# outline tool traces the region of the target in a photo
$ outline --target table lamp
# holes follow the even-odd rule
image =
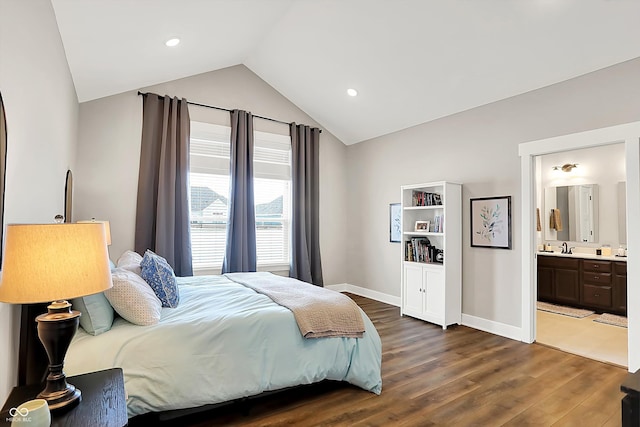
[[[85,220],[77,221],[77,223],[100,223],[104,224],[106,236],[106,242],[107,246],[110,246],[112,242],[111,243],[111,238],[110,225],[109,221],[103,220],[97,220],[94,218],[90,219],[92,220]]]
[[[47,400],[51,411],[75,406],[81,400],[81,391],[67,382],[63,369],[65,355],[79,324],[80,312],[71,309],[71,305],[67,300],[104,291],[112,286],[104,223],[7,225],[5,237],[5,248],[0,285],[0,301],[17,304],[28,304],[54,301],[48,306],[48,313],[36,317],[38,334],[49,358],[48,374],[45,387],[36,397]]]

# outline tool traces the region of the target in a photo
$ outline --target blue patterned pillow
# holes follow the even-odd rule
[[[150,250],[147,250],[141,262],[141,276],[149,285],[162,303],[162,307],[167,307],[174,308],[178,306],[179,300],[179,292],[174,271],[164,258],[156,254]]]

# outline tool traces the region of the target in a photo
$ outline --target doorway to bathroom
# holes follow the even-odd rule
[[[522,340],[526,342],[553,340],[545,332],[546,313],[538,316],[537,304],[538,294],[538,260],[542,257],[556,257],[561,260],[578,257],[593,260],[585,263],[579,260],[577,270],[573,273],[577,284],[573,295],[564,293],[560,298],[580,298],[587,294],[586,302],[593,303],[593,298],[603,298],[595,293],[589,294],[594,288],[592,281],[599,276],[589,269],[594,267],[594,261],[605,262],[601,255],[596,255],[595,250],[605,248],[605,254],[610,250],[613,256],[617,253],[619,242],[609,236],[611,244],[600,241],[571,243],[574,254],[562,254],[559,248],[562,241],[545,236],[542,229],[549,227],[546,209],[538,215],[537,210],[544,196],[544,186],[541,174],[544,156],[565,154],[582,149],[612,146],[618,144],[624,147],[624,161],[622,169],[625,173],[626,215],[626,243],[630,249],[640,246],[640,171],[640,122],[632,123],[520,144],[522,188],[522,239],[523,243],[522,274]],[[618,358],[606,361],[625,366],[631,371],[640,368],[640,352],[628,343],[638,341],[640,330],[635,324],[639,321],[640,292],[632,286],[627,286],[627,308],[628,328],[622,331],[623,327],[608,325],[621,333],[606,333],[602,340],[598,340],[597,348],[609,347],[612,339],[624,343],[626,331],[627,353],[627,363]],[[564,345],[570,344],[570,337],[582,334],[575,321],[561,324],[553,317],[550,330],[568,332],[558,340]],[[640,254],[631,249],[627,254],[625,272],[629,283],[633,283],[634,278],[640,276]],[[613,175],[611,171],[619,166],[609,161],[604,165],[600,165],[598,173]],[[599,222],[598,234],[602,232],[602,227],[618,229],[617,222],[609,216],[606,223]],[[547,248],[555,253],[542,253],[537,250],[547,239],[552,248]],[[579,163],[579,161],[568,159],[564,162],[560,159],[554,158],[561,170],[565,163]],[[602,360],[606,356],[593,354],[594,346],[586,356]],[[618,193],[609,189],[602,196],[616,198]],[[595,336],[592,329],[584,332],[591,342]],[[582,350],[565,347],[564,351],[577,352]],[[597,323],[586,317],[590,327]],[[562,320],[576,320],[564,315]],[[611,335],[622,335],[621,340]],[[571,288],[564,283],[564,290]],[[539,215],[540,227],[536,222]],[[602,305],[602,300],[597,300],[598,304]],[[584,173],[588,172],[585,164]],[[610,274],[617,274],[614,269]]]
[[[626,200],[625,187],[626,175],[624,142],[609,145],[558,152],[535,157],[536,184],[537,286],[536,317],[536,342],[578,355],[624,367],[628,366],[626,302]]]

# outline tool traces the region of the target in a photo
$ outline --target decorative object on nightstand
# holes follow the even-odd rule
[[[35,399],[24,402],[15,408],[11,408],[9,412],[12,427],[28,424],[31,427],[50,427],[51,423],[51,414],[46,400],[42,399]]]
[[[71,309],[71,304],[65,300],[102,292],[112,286],[104,225],[100,223],[90,224],[66,224],[42,224],[8,225],[6,231],[5,250],[0,287],[0,301],[17,304],[27,304],[53,301],[48,307],[48,312],[37,317],[39,338],[46,350],[49,360],[49,370],[45,388],[36,397],[46,399],[52,411],[77,404],[81,396],[81,391],[67,382],[63,369],[66,352],[78,327],[80,312]]]

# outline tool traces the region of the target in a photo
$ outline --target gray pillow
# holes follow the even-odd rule
[[[114,311],[111,305],[103,293],[95,294],[71,300],[72,308],[81,312],[80,325],[86,332],[92,335],[98,335],[110,330],[114,319]]]

